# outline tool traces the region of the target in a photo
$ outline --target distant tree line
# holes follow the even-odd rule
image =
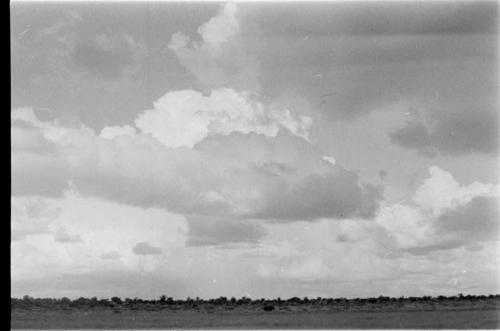
[[[392,297],[382,296],[376,297],[348,299],[344,298],[324,298],[320,297],[314,298],[303,297],[305,298],[294,297],[287,299],[275,298],[277,299],[252,299],[248,297],[244,297],[237,299],[233,297],[229,299],[223,296],[213,299],[188,298],[183,300],[162,295],[157,299],[123,298],[117,297],[98,299],[97,297],[87,298],[82,297],[72,300],[66,297],[60,298],[36,298],[26,295],[22,298],[11,298],[11,309],[86,309],[99,308],[152,309],[173,307],[184,308],[196,308],[209,306],[216,307],[258,306],[267,311],[274,310],[274,307],[286,306],[309,305],[317,306],[342,305],[389,304],[422,303],[434,302],[439,303],[448,301],[469,301],[500,300],[500,294],[480,295],[467,295],[459,294],[452,296],[444,296],[398,297]]]

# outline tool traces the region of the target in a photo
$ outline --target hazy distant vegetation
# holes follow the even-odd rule
[[[124,298],[117,297],[98,299],[97,297],[87,298],[82,297],[72,300],[68,298],[34,298],[27,295],[22,298],[11,298],[11,309],[73,309],[110,308],[150,309],[155,308],[167,309],[184,308],[197,309],[215,307],[231,308],[240,307],[248,307],[260,308],[265,311],[272,311],[278,307],[299,306],[342,306],[383,305],[425,304],[466,301],[471,302],[478,302],[491,301],[496,303],[500,301],[500,294],[492,295],[465,295],[460,294],[452,296],[392,297],[382,296],[376,297],[348,299],[344,298],[310,298],[306,297],[302,298],[296,297],[285,299],[278,298],[274,299],[252,299],[248,297],[234,298],[221,297],[213,299],[190,298],[184,299],[176,299],[163,295],[156,299]]]

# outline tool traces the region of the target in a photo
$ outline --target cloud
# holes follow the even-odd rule
[[[158,247],[152,246],[150,243],[146,242],[138,242],[133,248],[133,252],[137,255],[161,255],[162,253],[162,249]]]
[[[251,165],[252,172],[247,172],[247,180],[235,178],[231,181],[237,189],[233,193],[225,195],[234,203],[240,198],[246,197],[241,214],[245,218],[258,218],[278,221],[325,218],[372,217],[378,206],[378,202],[382,196],[382,187],[375,187],[361,184],[356,174],[341,167],[324,161],[321,152],[306,141],[286,133],[280,133],[276,137],[268,138],[258,135],[233,134],[229,136],[216,136],[206,139],[195,146],[196,150],[207,153],[219,158],[236,158]],[[245,197],[243,188],[249,184],[249,191],[254,193]]]
[[[220,218],[214,218],[200,217],[193,216],[195,217],[188,217],[187,219],[189,227],[187,244],[190,246],[199,246],[222,245],[232,243],[255,243],[265,235],[265,231],[261,224],[254,222],[245,221]]]
[[[339,243],[348,243],[352,241],[348,234],[344,233],[339,233],[336,237],[335,241]]]
[[[322,217],[342,218],[351,216],[372,217],[381,197],[381,189],[359,183],[357,175],[339,166],[323,161],[321,151],[302,138],[295,136],[288,130],[279,130],[274,137],[261,134],[233,132],[227,135],[216,134],[205,138],[190,149],[184,147],[172,148],[165,146],[148,134],[141,133],[130,135],[130,129],[112,129],[126,133],[104,138],[85,126],[67,127],[56,121],[40,121],[33,112],[13,111],[13,119],[18,122],[24,122],[38,129],[38,134],[56,151],[52,153],[22,149],[13,151],[13,195],[41,194],[46,195],[60,195],[70,187],[87,195],[98,196],[115,201],[146,207],[161,207],[178,213],[241,218],[258,218],[279,220],[314,219]],[[21,129],[15,139],[24,139],[27,130]],[[20,145],[14,140],[13,146]]]
[[[420,255],[425,255],[433,252],[465,247],[474,247],[488,241],[494,241],[498,239],[499,219],[499,188],[492,184],[486,184],[475,182],[467,186],[461,186],[450,173],[433,165],[429,170],[430,175],[416,191],[411,203],[386,205],[382,206],[375,223],[380,225],[389,235],[390,241],[386,241],[385,245],[396,251],[400,251]]]
[[[31,235],[46,234],[50,232],[50,224],[56,219],[60,213],[60,209],[53,207],[46,203],[43,199],[35,197],[22,198],[18,197],[11,197],[11,238],[13,241],[22,240]]]
[[[39,30],[37,33],[38,38],[48,38],[53,39],[60,43],[65,44],[71,43],[72,39],[68,34],[70,29],[74,27],[82,21],[82,18],[78,11],[70,11],[65,15],[58,20],[57,20],[55,24],[46,27]]]
[[[312,119],[303,115],[297,115],[281,105],[261,101],[255,91],[244,91],[236,84],[234,88],[220,87],[206,93],[191,90],[171,91],[155,102],[153,108],[138,115],[133,125],[107,126],[98,135],[91,129],[79,123],[66,124],[56,119],[40,120],[30,109],[14,110],[12,116],[17,125],[12,162],[13,195],[39,194],[57,196],[70,189],[87,196],[94,196],[130,205],[145,207],[159,207],[179,214],[240,220],[255,219],[278,222],[304,220],[358,218],[370,218],[375,215],[382,197],[382,187],[362,183],[355,173],[323,159],[324,154],[308,140]],[[218,15],[199,28],[202,42],[187,44],[185,35],[174,35],[170,48],[192,52],[203,58],[215,59],[224,54],[239,55],[229,46],[239,44],[240,29],[234,4],[226,4]],[[112,49],[116,43],[103,36],[98,40],[101,48]],[[40,141],[50,147],[51,153],[38,149],[35,145]],[[20,122],[33,128],[29,130],[18,126]],[[182,40],[186,41],[184,46],[179,46]]]
[[[462,247],[468,243],[462,240],[452,239],[450,240],[443,240],[440,242],[432,244],[417,246],[409,247],[401,249],[402,252],[406,252],[415,255],[422,255],[424,256],[437,251],[444,251],[458,248]]]
[[[13,75],[22,79],[26,78],[34,89],[39,82],[49,83],[72,84],[75,88],[84,79],[83,75],[99,80],[106,80],[106,84],[123,78],[127,78],[136,73],[145,54],[143,42],[122,31],[105,30],[95,26],[88,30],[88,17],[81,15],[79,11],[65,11],[58,20],[48,26],[42,27],[29,38],[23,38],[16,35],[11,36],[17,53],[31,53],[29,57],[22,56],[13,63]],[[31,75],[27,78],[24,73],[29,67]]]
[[[472,242],[488,240],[498,240],[500,221],[499,205],[500,201],[498,197],[476,196],[466,204],[454,209],[448,210],[442,213],[435,221],[435,226],[437,234],[445,235],[452,234],[468,242]]]
[[[317,106],[318,113],[331,120],[353,120],[374,111],[385,111],[395,105],[416,100],[420,103],[435,103],[440,109],[452,110],[464,108],[474,112],[484,108],[496,108],[497,85],[496,81],[497,43],[495,33],[496,19],[492,13],[497,10],[494,4],[482,5],[449,4],[401,7],[392,3],[368,10],[372,7],[369,3],[362,6],[332,3],[332,11],[325,10],[324,4],[291,7],[286,9],[271,6],[264,11],[248,16],[256,20],[263,36],[263,45],[256,45],[256,52],[261,60],[263,89],[269,95],[278,95],[285,90],[295,91]],[[310,15],[304,16],[299,13],[306,8]],[[427,14],[415,15],[416,11]]]
[[[168,258],[168,272],[179,267],[186,259],[185,247],[187,224],[183,216],[169,213],[162,209],[134,207],[93,197],[85,197],[71,190],[58,199],[40,197],[35,199],[41,201],[50,209],[58,210],[57,218],[49,223],[48,230],[36,235],[30,235],[25,240],[12,240],[12,277],[17,280],[38,278],[45,276],[55,278],[64,273],[70,273],[74,275],[111,270],[131,271],[148,273],[153,272],[162,266],[164,258]],[[134,253],[132,247],[139,242],[148,242],[161,248],[163,252],[162,259],[147,259]],[[61,228],[70,238],[78,234],[84,239],[81,243],[75,244],[57,242],[54,237]],[[33,200],[33,197],[12,197],[20,202]],[[12,215],[12,225],[19,221],[17,215]],[[38,219],[34,216],[29,222],[34,225]],[[181,252],[173,257],[169,252]],[[117,252],[121,258],[115,260]]]
[[[107,126],[102,129],[100,134],[99,136],[106,139],[113,139],[120,136],[126,135],[133,136],[137,131],[135,128],[128,125],[124,125],[126,126]]]
[[[253,218],[262,218],[280,221],[293,220],[312,220],[322,218],[342,219],[347,218],[368,218],[373,217],[378,206],[378,201],[382,200],[382,191],[380,187],[363,187],[359,185],[358,178],[354,173],[339,169],[335,173],[324,175],[311,174],[294,183],[284,182],[279,182],[268,191],[268,197],[256,213],[249,215]]]
[[[352,282],[357,286],[365,282],[374,283],[384,286],[385,282],[393,283],[405,278],[413,286],[418,283],[418,292],[453,290],[474,284],[475,275],[467,274],[478,268],[493,276],[496,271],[493,262],[482,265],[495,250],[498,237],[498,188],[491,184],[475,183],[468,185],[459,185],[450,173],[437,167],[431,167],[429,176],[411,202],[384,204],[375,218],[375,222],[354,221],[350,218],[338,223],[325,219],[313,223],[297,222],[285,225],[279,224],[266,224],[267,236],[261,240],[258,251],[263,253],[254,255],[259,267],[258,272],[263,280],[285,284],[294,284],[298,288],[306,288],[311,291],[314,287],[320,292]],[[423,192],[433,192],[449,197],[439,200],[439,206],[422,199]],[[452,289],[443,284],[451,277],[456,278]],[[489,284],[494,284],[487,275]],[[353,259],[360,263],[352,264]],[[444,258],[448,263],[442,264]],[[353,288],[348,293],[357,290]]]
[[[94,36],[94,38],[87,40],[78,40],[72,51],[72,59],[76,65],[99,77],[115,79],[119,78],[127,72],[136,69],[138,57],[142,49],[142,45],[137,42],[130,36],[121,34],[105,32]]]
[[[108,251],[110,252],[106,252],[100,255],[101,259],[108,260],[117,260],[121,258],[121,256],[118,252],[114,251]]]
[[[498,122],[498,116],[495,111],[470,109],[463,111],[443,111],[431,113],[426,120],[418,119],[413,119],[407,122],[405,126],[391,133],[390,137],[393,142],[403,147],[415,150],[420,153],[427,156],[446,155],[462,155],[472,153],[493,154],[497,154],[499,149]]]
[[[195,144],[211,134],[228,134],[232,132],[259,133],[269,136],[275,136],[280,129],[286,129],[298,136],[307,138],[312,119],[306,116],[295,116],[287,109],[273,104],[266,106],[254,99],[250,95],[230,89],[223,88],[211,92],[207,97],[198,91],[188,90],[169,92],[154,103],[154,109],[145,111],[137,117],[135,124],[141,131],[151,134],[165,145],[171,147],[187,146],[191,148]]]
[[[253,297],[277,296],[286,297],[295,295],[313,297],[326,293],[332,296],[376,296],[381,286],[395,296],[423,293],[457,293],[471,285],[477,286],[474,290],[487,292],[498,284],[492,280],[498,268],[491,258],[495,253],[497,243],[484,241],[449,249],[437,249],[419,254],[402,249],[389,252],[391,240],[382,236],[377,222],[352,220],[335,221],[325,219],[314,222],[273,223],[254,221],[236,220],[238,225],[251,224],[264,228],[265,235],[250,243],[237,225],[235,230],[228,224],[236,219],[198,218],[202,229],[196,232],[201,236],[215,234],[215,240],[222,238],[222,242],[209,244],[199,247],[185,247],[189,240],[189,225],[183,216],[170,214],[162,210],[133,207],[92,197],[85,197],[73,192],[60,199],[43,199],[63,210],[58,219],[62,225],[85,236],[85,244],[60,246],[50,234],[33,236],[26,240],[12,242],[13,266],[13,295],[65,296],[78,297],[83,295],[105,297],[109,294],[123,296],[155,296],[154,288],[164,287],[167,295],[211,297],[221,295],[238,297],[249,293]],[[135,254],[131,248],[136,242],[147,242],[162,249],[163,254],[156,259]],[[227,242],[216,233],[225,232],[226,225],[247,243]],[[111,251],[120,252],[121,258],[117,260],[102,259],[102,254]],[[179,282],[169,285],[161,280],[166,276]],[[217,231],[212,231],[212,221],[222,221]],[[133,289],[123,285],[133,280],[139,285]],[[446,285],[450,278],[458,278],[459,282],[452,286]],[[63,282],[56,288],[52,286],[53,280],[61,278]],[[340,236],[347,235],[348,242],[335,241]],[[79,281],[77,275],[86,275],[87,281]],[[415,247],[421,247],[432,242],[426,241]],[[434,245],[445,240],[441,235]],[[394,220],[397,225],[400,219],[397,214]],[[267,288],[261,282],[274,284]],[[479,243],[481,250],[472,251]]]
[[[454,208],[467,203],[477,196],[488,196],[495,195],[498,189],[495,185],[487,183],[474,182],[467,186],[462,186],[453,178],[452,174],[436,166],[431,166],[428,171],[430,176],[417,188],[413,200],[425,211],[431,211],[434,216],[441,214],[446,209]]]
[[[495,34],[497,21],[496,11],[498,6],[494,1],[475,3],[470,2],[452,3],[446,3],[434,2],[422,4],[410,2],[404,3],[365,3],[361,6],[347,2],[343,3],[336,2],[328,3],[294,3],[285,8],[278,3],[266,5],[266,10],[259,12],[259,16],[255,17],[264,33],[274,34],[278,31],[283,34],[301,37],[319,35],[361,36],[376,37],[384,35],[405,35],[403,36],[436,34],[443,35],[472,34]],[[309,15],[301,15],[306,9]],[[313,19],[315,24],[310,23]]]
[[[336,163],[336,159],[332,156],[323,156],[323,158],[321,158],[327,162],[331,163],[333,165],[337,164]]]
[[[54,235],[54,239],[56,242],[63,243],[82,243],[83,241],[80,235],[76,234],[72,234],[68,233],[67,229],[63,227],[59,227],[57,231],[56,231]]]
[[[298,287],[304,286],[308,289],[319,282],[328,280],[334,283],[345,283],[347,279],[359,282],[369,279],[373,281],[387,277],[396,271],[392,262],[380,256],[378,225],[373,222],[365,221],[345,220],[341,222],[333,222],[329,219],[323,219],[316,222],[297,222],[285,225],[276,223],[266,225],[268,233],[256,250],[261,254],[256,256],[259,275],[264,279],[271,281],[278,279],[284,282],[296,281],[304,283]],[[354,265],[351,261],[357,261]]]
[[[235,3],[226,3],[221,7],[219,14],[200,26],[197,31],[201,38],[201,42],[191,41],[189,37],[180,32],[174,33],[168,47],[174,52],[183,66],[194,75],[201,86],[207,88],[232,87],[240,90],[247,90],[259,93],[260,86],[258,81],[259,65],[257,61],[249,55],[249,51],[243,43],[240,26],[237,16],[237,9]]]
[[[497,241],[500,233],[500,211],[499,213],[500,200],[498,197],[490,196],[483,196],[479,195],[474,197],[468,202],[453,208],[445,209],[436,219],[432,220],[429,236],[435,236],[435,242],[427,245],[409,247],[402,250],[412,254],[423,255],[439,250],[446,250],[463,247],[470,251],[478,251],[482,249],[481,243],[488,241]]]

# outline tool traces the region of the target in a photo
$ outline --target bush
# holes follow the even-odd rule
[[[268,312],[271,311],[275,310],[275,307],[271,305],[267,305],[263,307],[263,310]]]

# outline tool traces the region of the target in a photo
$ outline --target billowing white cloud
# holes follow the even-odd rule
[[[499,224],[498,220],[499,214],[497,206],[500,202],[500,189],[497,185],[474,182],[467,186],[461,186],[450,173],[436,166],[432,166],[428,169],[430,175],[417,190],[411,204],[397,204],[383,205],[376,219],[376,223],[381,225],[388,233],[394,242],[387,244],[394,249],[400,249],[417,254],[422,254],[437,250],[445,250],[464,246],[480,244],[485,241],[497,240]]]
[[[321,152],[307,141],[295,135],[289,130],[279,130],[272,136],[250,132],[228,132],[224,134],[213,134],[205,138],[190,149],[185,147],[172,148],[166,146],[149,134],[144,133],[117,135],[113,138],[104,138],[83,125],[72,127],[64,126],[56,121],[41,121],[24,110],[13,112],[14,121],[35,127],[28,129],[19,128],[19,134],[13,138],[13,146],[19,145],[16,140],[24,141],[31,137],[42,137],[53,152],[21,149],[12,151],[12,169],[13,195],[60,195],[70,187],[84,194],[144,207],[161,207],[178,213],[225,217],[270,219],[283,221],[303,219],[359,217],[364,218],[373,216],[381,196],[381,189],[360,183],[357,174],[323,161]],[[32,136],[33,130],[38,130],[38,135]]]
[[[429,169],[430,175],[417,191],[412,201],[408,203],[383,204],[374,222],[345,220],[336,223],[327,220],[311,223],[297,222],[286,225],[270,224],[266,226],[267,234],[259,247],[249,254],[258,266],[258,273],[263,281],[258,283],[272,293],[331,293],[335,297],[347,292],[348,297],[354,293],[396,295],[403,292],[421,295],[474,291],[490,291],[498,286],[495,276],[499,271],[491,257],[496,253],[499,227],[499,200],[498,187],[490,184],[476,183],[465,185],[458,184],[449,172],[434,166]],[[450,197],[434,204],[420,199],[425,190],[444,193]],[[308,290],[294,292],[299,288]],[[271,284],[268,288],[263,283]],[[369,284],[376,284],[374,289]]]
[[[303,116],[294,116],[288,109],[272,104],[267,106],[259,102],[247,93],[236,91],[232,89],[222,88],[211,92],[206,96],[199,92],[191,90],[169,92],[154,103],[154,109],[146,111],[138,116],[134,124],[143,132],[149,133],[165,145],[171,147],[187,146],[191,148],[195,144],[210,135],[217,134],[227,135],[233,132],[249,133],[253,132],[270,136],[275,136],[280,129],[286,129],[298,136],[307,138],[312,121],[311,117]]]
[[[237,17],[237,9],[235,4],[227,3],[221,7],[219,14],[200,26],[197,31],[201,38],[201,42],[193,41],[181,32],[173,33],[168,47],[175,53],[179,60],[196,78],[199,84],[205,88],[233,87],[237,89],[258,92],[260,88],[258,80],[259,66],[258,62],[249,55],[249,51],[243,43],[240,26]]]
[[[204,43],[204,46],[214,51],[219,51],[222,44],[239,32],[239,24],[236,18],[236,13],[237,9],[235,3],[226,3],[221,9],[219,15],[212,18],[207,22],[203,24],[198,28],[198,32],[203,39]]]
[[[498,193],[498,187],[492,184],[486,184],[474,182],[468,186],[460,186],[450,173],[433,165],[429,170],[430,175],[417,190],[414,197],[414,201],[423,208],[431,211],[435,215],[440,214],[443,209],[452,208],[467,203],[474,197],[480,195],[485,195],[490,196]]]

